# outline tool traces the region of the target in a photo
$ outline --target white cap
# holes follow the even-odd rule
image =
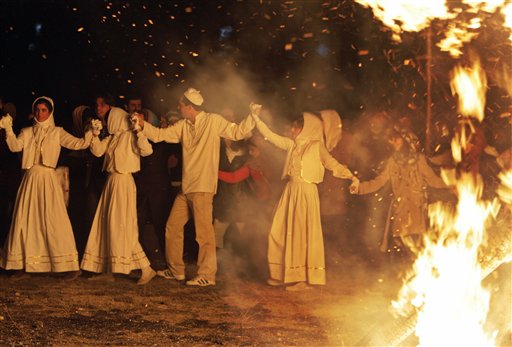
[[[200,92],[197,90],[193,88],[190,88],[186,90],[184,94],[185,98],[187,99],[193,104],[197,106],[201,106],[203,104],[204,100]]]

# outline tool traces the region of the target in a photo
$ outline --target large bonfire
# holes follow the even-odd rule
[[[500,227],[496,215],[510,222],[510,208],[512,201],[512,171],[505,169],[499,176],[501,184],[493,201],[482,200],[483,180],[474,173],[454,169],[442,171],[443,180],[452,187],[457,197],[456,206],[438,203],[429,208],[430,229],[424,237],[424,248],[417,254],[412,268],[406,276],[398,297],[392,304],[394,311],[404,318],[386,333],[371,338],[372,343],[396,345],[401,343],[414,330],[421,346],[494,346],[499,331],[486,328],[493,325],[487,323],[491,291],[482,284],[483,280],[500,265],[512,259],[512,253],[509,227],[501,225],[505,232],[492,232]],[[372,8],[375,16],[391,29],[393,38],[399,42],[404,31],[415,32],[428,28],[434,20],[447,20],[446,31],[437,46],[457,60],[463,53],[462,46],[478,36],[483,20],[493,14],[500,14],[503,30],[512,30],[512,2],[503,0],[486,1],[462,0],[456,5],[443,0],[433,1],[355,0],[365,6]],[[460,163],[470,143],[474,128],[466,125],[478,124],[484,120],[487,85],[487,77],[477,57],[471,55],[469,64],[457,63],[451,74],[450,86],[458,101],[459,128],[451,143],[452,155],[455,163]],[[494,76],[496,80],[510,81],[509,71],[504,69],[504,76]]]

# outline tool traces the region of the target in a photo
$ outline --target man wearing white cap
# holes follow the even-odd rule
[[[143,129],[143,134],[154,142],[182,143],[183,165],[182,190],[176,197],[166,225],[166,258],[169,269],[157,272],[161,277],[181,281],[185,279],[185,265],[183,259],[184,226],[192,214],[195,223],[196,233],[196,240],[199,245],[197,276],[185,283],[189,286],[206,286],[215,285],[215,277],[217,269],[215,237],[212,221],[212,201],[217,189],[221,137],[233,140],[240,140],[251,136],[251,131],[255,125],[254,120],[249,116],[238,125],[228,121],[220,115],[203,111],[201,107],[204,101],[200,92],[190,87],[181,97],[178,103],[178,108],[183,118],[170,127],[164,128],[157,128],[144,121],[142,117],[138,117],[138,123]]]

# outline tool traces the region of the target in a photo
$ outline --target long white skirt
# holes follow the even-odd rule
[[[136,187],[131,174],[110,173],[103,189],[95,215],[81,264],[82,270],[98,273],[107,272],[128,274],[132,270],[148,267],[150,264],[138,240],[138,233],[136,199]]]
[[[301,282],[320,285],[326,284],[324,247],[320,215],[320,206],[317,188],[316,184],[309,183],[296,179],[291,179],[286,185],[276,208],[271,229],[269,236],[268,255],[270,278],[284,283]]]
[[[42,166],[36,165],[26,171],[22,180],[17,194],[11,226],[0,260],[1,266],[6,269],[19,270],[23,269],[27,272],[62,272],[78,270],[78,255],[70,221],[66,209],[62,188],[54,169]]]

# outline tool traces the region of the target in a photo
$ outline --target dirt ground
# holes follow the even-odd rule
[[[389,313],[390,301],[394,299],[401,284],[396,270],[385,274],[373,265],[349,260],[331,264],[328,273],[328,285],[310,290],[294,292],[266,285],[262,278],[250,276],[231,266],[221,265],[216,287],[196,288],[157,277],[146,286],[137,286],[135,282],[137,275],[116,277],[114,282],[89,281],[85,274],[71,282],[54,276],[40,275],[14,280],[8,278],[6,273],[0,274],[0,346],[240,346],[353,346],[376,327],[393,318]],[[415,338],[410,337],[403,345],[417,345]],[[188,275],[192,275],[195,269],[190,263],[187,268]],[[510,276],[510,268],[504,270],[505,276]]]

